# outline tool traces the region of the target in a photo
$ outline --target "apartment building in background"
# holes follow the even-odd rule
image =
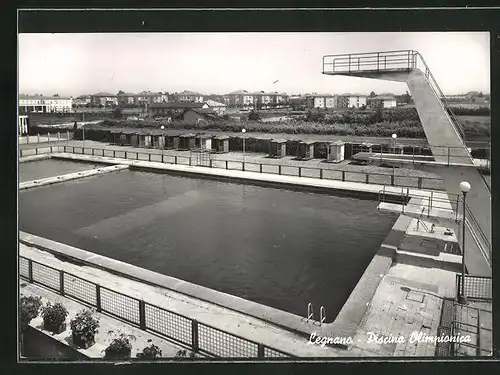
[[[53,96],[33,95],[19,95],[19,99],[18,103],[19,109],[19,113],[68,113],[72,112],[73,99],[70,97]]]
[[[201,94],[197,92],[189,91],[186,90],[182,92],[174,94],[173,97],[174,97],[174,101],[181,102],[189,102],[202,103],[204,98],[205,97]]]
[[[230,107],[234,107],[246,109],[252,109],[254,106],[254,95],[246,90],[238,90],[225,95],[224,94],[224,99],[226,104]]]
[[[395,96],[391,94],[382,94],[377,96],[368,98],[368,106],[371,108],[393,108],[397,106],[397,101]]]
[[[100,92],[95,94],[91,95],[91,104],[95,106],[99,106],[101,105],[105,107],[110,107],[119,105],[118,104],[118,95],[113,94],[105,92]]]

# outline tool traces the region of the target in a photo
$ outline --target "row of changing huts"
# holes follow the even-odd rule
[[[207,134],[181,133],[167,132],[159,134],[143,131],[119,130],[111,132],[112,138],[112,144],[126,146],[149,148],[160,148],[187,151],[195,151],[204,150],[219,153],[225,153],[229,152],[229,136],[223,135],[215,136]],[[344,142],[340,141],[336,141],[328,143],[327,157],[328,161],[339,162],[344,160]],[[287,139],[271,139],[269,143],[269,157],[280,158],[287,155]],[[298,145],[297,154],[297,159],[308,160],[314,158],[314,149],[316,141],[300,141]]]

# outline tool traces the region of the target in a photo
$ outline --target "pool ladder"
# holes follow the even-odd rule
[[[308,303],[307,312],[307,322],[312,319],[313,320],[313,324],[319,324],[321,327],[322,323],[326,320],[326,311],[324,306],[321,306],[320,309],[320,321],[318,322],[314,320],[314,311],[312,303]]]

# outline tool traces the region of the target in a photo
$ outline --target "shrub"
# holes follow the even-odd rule
[[[37,318],[40,308],[42,304],[40,297],[26,296],[20,297],[20,314],[21,330],[24,331],[28,326],[32,319]]]
[[[195,352],[191,351],[189,353],[186,349],[182,349],[178,351],[175,356],[178,357],[187,357],[194,358],[195,356]]]
[[[92,311],[85,309],[79,312],[78,312],[74,319],[71,320],[70,325],[73,334],[82,340],[88,342],[94,341],[95,334],[98,332],[99,322],[100,321],[92,316]]]
[[[44,323],[52,327],[56,327],[64,323],[68,314],[68,312],[64,306],[60,302],[53,305],[48,301],[47,305],[41,308],[41,315],[44,321]]]
[[[151,359],[159,357],[161,357],[162,353],[162,352],[157,345],[151,344],[151,345],[144,348],[142,352],[137,354],[137,357],[143,359]]]
[[[122,333],[115,337],[106,349],[104,349],[105,353],[105,358],[110,359],[125,359],[130,358],[131,351],[132,349],[131,340],[135,340],[135,336],[131,335],[126,335]],[[113,331],[109,331],[108,334],[113,334]]]

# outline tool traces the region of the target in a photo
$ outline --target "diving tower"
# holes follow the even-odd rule
[[[481,174],[477,169],[469,150],[465,143],[465,133],[460,123],[451,110],[437,82],[421,54],[413,49],[381,52],[328,55],[323,56],[323,75],[336,75],[392,81],[406,83],[411,94],[433,156],[436,163],[420,164],[418,168],[441,175],[447,193],[451,197],[460,194],[459,183],[465,180],[473,187],[467,195],[467,214],[471,219],[466,222],[466,238],[474,239],[474,243],[466,246],[477,254],[491,254],[491,190]],[[491,276],[491,258],[482,267],[469,267],[478,276]]]

